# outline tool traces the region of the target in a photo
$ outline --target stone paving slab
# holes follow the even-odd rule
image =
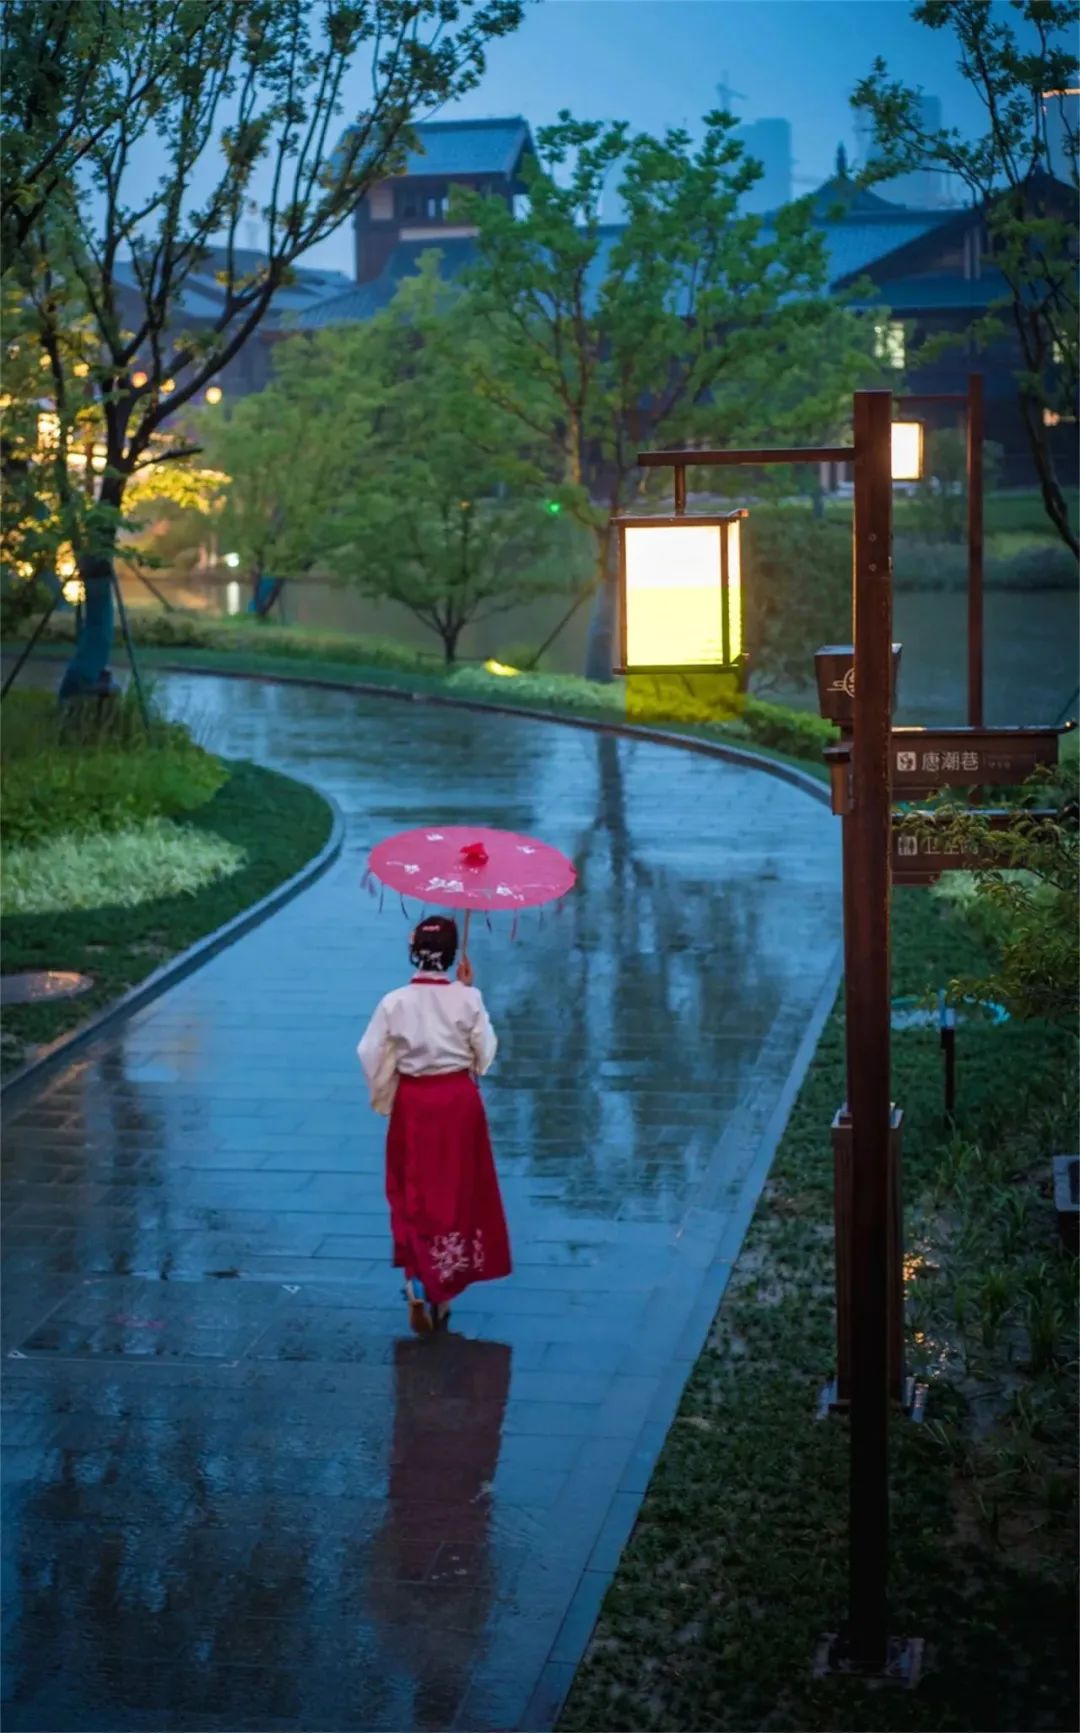
[[[13,1730],[298,1730],[548,1728],[558,1713],[740,1243],[838,949],[837,840],[828,811],[771,777],[641,742],[317,692],[175,678],[161,683],[171,708],[196,717],[213,746],[307,776],[336,798],[349,823],[342,861],[308,893],[13,1104],[4,1138],[4,1727]],[[368,847],[383,833],[422,820],[508,825],[543,835],[578,862],[581,885],[560,916],[476,936],[474,959],[503,1047],[485,1091],[513,1238],[514,1278],[463,1295],[448,1339],[409,1340],[389,1256],[382,1188],[382,1124],[368,1113],[353,1049],[376,998],[405,975],[406,918],[389,898],[382,912],[358,887]]]

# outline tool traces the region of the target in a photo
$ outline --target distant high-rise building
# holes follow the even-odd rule
[[[945,191],[945,178],[937,167],[927,166],[913,169],[876,185],[875,190],[892,203],[918,209],[936,209],[948,202]],[[875,145],[873,120],[865,110],[858,110],[855,119],[858,169],[866,168],[880,154]],[[919,104],[919,117],[922,129],[928,133],[936,133],[942,128],[942,108],[939,98],[922,95]]]
[[[788,121],[776,117],[745,123],[737,128],[736,133],[748,156],[760,163],[764,172],[745,197],[744,208],[753,213],[762,213],[774,210],[791,201],[793,176],[791,127]]]

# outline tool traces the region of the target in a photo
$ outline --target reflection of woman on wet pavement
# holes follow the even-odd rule
[[[483,1103],[475,1080],[493,1063],[497,1043],[481,995],[472,984],[471,964],[464,960],[454,981],[448,977],[459,947],[456,923],[445,916],[422,920],[410,938],[410,958],[416,972],[409,984],[386,995],[377,1008],[358,1048],[375,1111],[390,1116],[386,1150],[386,1187],[391,1216],[394,1266],[404,1268],[411,1327],[418,1333],[446,1325],[451,1300],[473,1282],[504,1278],[511,1270],[508,1239]]]

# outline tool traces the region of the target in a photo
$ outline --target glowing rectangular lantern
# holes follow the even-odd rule
[[[923,475],[924,425],[919,421],[894,421],[892,425],[891,452],[891,471],[893,481],[919,481]]]
[[[737,666],[742,654],[742,619],[740,523],[745,511],[714,517],[641,517],[617,519],[620,542],[621,670],[628,672]]]

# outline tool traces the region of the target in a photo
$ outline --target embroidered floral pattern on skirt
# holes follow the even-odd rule
[[[386,1182],[394,1246],[394,1263],[422,1281],[430,1300],[445,1304],[475,1281],[499,1279],[511,1272],[508,1236],[482,1098],[471,1074],[462,1072],[443,1076],[401,1077],[387,1135]]]

